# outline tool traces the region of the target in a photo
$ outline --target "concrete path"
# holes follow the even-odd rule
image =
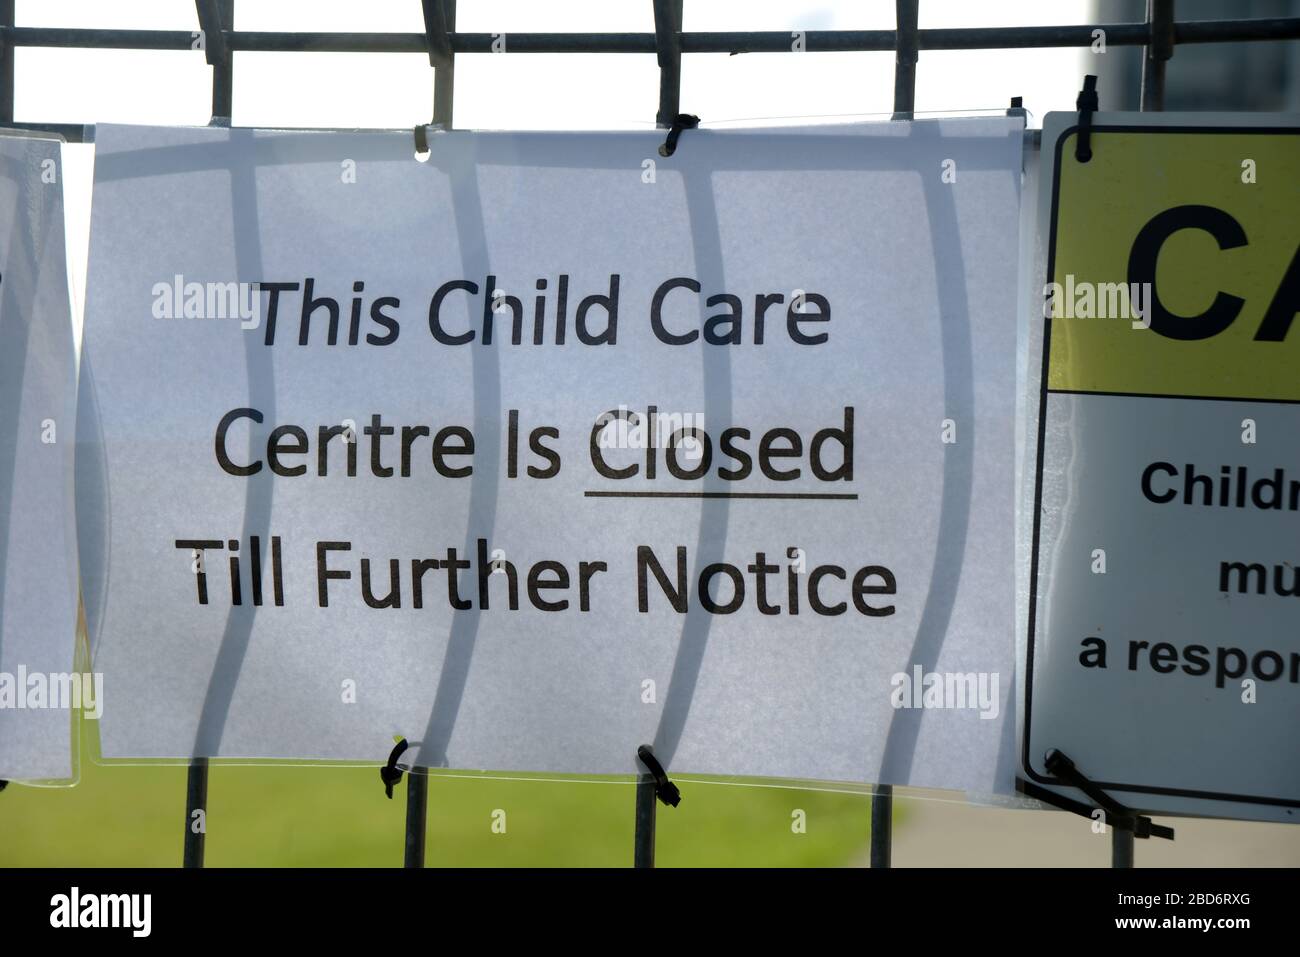
[[[1065,812],[977,807],[961,803],[898,796],[894,804],[901,819],[894,828],[893,866],[976,866],[1039,867],[1062,866],[1108,867],[1110,862],[1110,835],[1093,834],[1090,820]],[[1158,820],[1177,829],[1175,841],[1152,839],[1136,841],[1135,856],[1137,867],[1177,867],[1186,866],[1237,867],[1241,866],[1300,867],[1300,824],[1270,824],[1185,818]]]

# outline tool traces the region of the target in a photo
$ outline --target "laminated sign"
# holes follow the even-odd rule
[[[76,382],[65,254],[61,156],[58,138],[0,133],[0,334],[0,779],[67,779],[72,776],[71,737],[73,708],[83,708],[90,719],[98,716],[100,686],[92,676],[73,673],[77,605],[77,569],[72,501]]]
[[[780,131],[685,132],[671,157],[660,156],[663,134],[432,134],[425,162],[415,158],[411,135],[98,127],[77,486],[86,609],[95,658],[108,690],[101,741],[109,758],[212,756],[377,761],[404,735],[419,765],[577,773],[630,773],[643,743],[672,771],[887,782],[996,791],[1013,787],[1015,274],[1022,136],[1020,121],[1001,117]]]
[[[1078,159],[1079,132],[1072,114],[1052,114],[1044,126],[1043,149],[1050,213],[1035,531],[1023,763],[1031,781],[1052,785],[1044,757],[1055,748],[1122,803],[1153,811],[1292,820],[1300,814],[1300,383],[1300,128],[1265,118],[1095,116],[1088,161]]]

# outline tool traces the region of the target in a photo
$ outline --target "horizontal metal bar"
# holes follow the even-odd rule
[[[1261,18],[1242,20],[1226,21],[1231,27],[1230,35],[1225,37],[1218,36],[1215,28],[1219,25],[1214,21],[1189,21],[1173,24],[1174,42],[1178,44],[1193,43],[1237,41],[1251,41],[1273,39],[1294,39],[1300,36],[1300,18]]]
[[[198,31],[175,31],[15,27],[4,29],[8,42],[17,47],[42,47],[109,48],[151,50],[179,50],[198,49],[194,46]]]
[[[1144,23],[1071,26],[1041,26],[1002,28],[925,29],[920,31],[920,48],[925,49],[988,49],[1011,48],[1085,47],[1094,43],[1093,31],[1104,30],[1107,46],[1143,46],[1150,40],[1149,25]],[[1263,18],[1213,21],[1188,21],[1174,24],[1175,43],[1202,43],[1300,39],[1300,18]]]
[[[338,52],[367,52],[377,50],[386,52],[423,51],[427,49],[424,34],[307,34],[287,32],[247,32],[234,34],[232,46],[237,50]],[[654,33],[505,33],[504,53],[577,53],[600,52],[623,53],[655,53]],[[494,53],[493,44],[503,35],[490,33],[448,33],[452,53]]]
[[[11,129],[60,135],[69,143],[93,143],[94,125],[46,123],[10,122],[0,124],[0,130]],[[1038,151],[1041,147],[1041,129],[1026,129],[1023,133],[1023,149],[1028,152]],[[275,125],[275,131],[312,133],[319,132],[339,132],[342,128],[312,127],[294,127]],[[347,128],[346,133],[390,133],[399,132],[406,134],[409,130],[397,130],[381,128]],[[226,127],[233,130],[256,130],[261,128],[255,127]],[[920,119],[928,118],[923,115]]]
[[[88,132],[88,127],[83,124],[21,122],[7,121],[0,123],[0,130],[13,130],[56,135],[71,143],[92,142],[91,137]]]
[[[712,52],[740,53],[745,52],[791,52],[794,36],[792,31],[765,31],[761,32],[697,32],[681,34],[681,48],[683,52],[703,53]],[[810,52],[895,51],[895,30],[851,31],[801,30],[805,50]]]
[[[293,52],[407,52],[428,55],[428,39],[424,33],[317,33],[261,31],[227,31],[225,38],[230,49],[236,51]],[[102,48],[164,50],[187,50],[193,47],[195,34],[187,31],[173,31],[15,27],[6,31],[16,47]],[[506,52],[613,52],[654,53],[654,34],[549,33],[507,34]],[[458,33],[448,35],[453,52],[491,53],[495,35],[488,33]]]
[[[1150,37],[1147,23],[1119,24],[923,29],[917,35],[920,50],[1090,47],[1095,29],[1105,31],[1108,46],[1143,46]],[[403,52],[428,54],[428,37],[422,33],[307,33],[260,31],[223,31],[228,48],[235,51],[294,52]],[[149,50],[185,50],[194,48],[194,32],[176,31],[15,27],[0,29],[10,43],[19,47],[106,48]],[[504,51],[508,53],[656,53],[655,33],[505,33]],[[1173,24],[1176,44],[1300,39],[1300,17],[1187,22]],[[680,33],[681,49],[684,53],[790,52],[792,45],[791,31]],[[894,51],[896,46],[895,30],[855,31],[812,31],[803,32],[804,49],[811,52],[860,51]],[[453,53],[490,53],[499,33],[452,33],[447,36]]]

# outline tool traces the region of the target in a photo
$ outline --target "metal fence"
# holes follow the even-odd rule
[[[252,51],[294,53],[386,52],[427,54],[434,72],[432,124],[452,127],[455,60],[457,53],[619,53],[656,55],[660,76],[656,124],[668,128],[680,114],[681,57],[690,53],[793,52],[790,31],[683,32],[683,0],[653,0],[654,33],[511,33],[507,47],[494,46],[497,34],[455,32],[456,0],[421,0],[424,33],[339,33],[234,31],[234,0],[195,0],[200,31],[20,27],[15,24],[15,0],[0,0],[0,126],[57,133],[74,143],[85,138],[82,125],[14,121],[14,49],[21,47],[201,51],[213,70],[211,124],[229,125],[232,112],[233,52]],[[893,98],[894,119],[909,119],[913,112],[919,51],[1028,48],[1084,48],[1092,46],[1101,30],[1108,45],[1144,47],[1140,108],[1145,111],[1163,110],[1166,64],[1178,44],[1300,39],[1300,17],[1176,22],[1173,0],[1147,0],[1146,20],[1142,23],[918,29],[919,0],[896,0],[896,30],[814,30],[801,32],[802,52],[894,51],[896,59]],[[636,785],[634,866],[654,867],[656,800],[676,792],[651,754],[641,758],[654,773],[643,774]],[[407,777],[405,867],[424,867],[428,769],[413,767]],[[206,807],[209,760],[196,757],[188,769],[183,863],[187,867],[203,867],[205,832],[192,828],[193,811]],[[870,864],[874,869],[891,867],[893,787],[879,784],[872,797]],[[1112,827],[1112,867],[1133,867],[1134,830]]]

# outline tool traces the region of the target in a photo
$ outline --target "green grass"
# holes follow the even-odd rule
[[[399,866],[402,862],[406,780],[387,801],[375,768],[216,766],[210,770],[206,853],[208,866]],[[428,866],[629,866],[632,858],[634,790],[630,782],[565,783],[436,775],[429,781]],[[179,866],[181,859],[185,806],[186,769],[182,766],[102,766],[89,759],[97,749],[92,728],[84,744],[80,781],[72,788],[35,788],[10,785],[0,796],[0,866]],[[865,795],[679,780],[684,800],[676,809],[659,806],[656,853],[659,866],[839,866],[863,861],[868,838],[870,801]],[[806,833],[792,832],[792,813],[799,808],[806,816]],[[493,833],[493,813],[505,811],[505,834]]]

